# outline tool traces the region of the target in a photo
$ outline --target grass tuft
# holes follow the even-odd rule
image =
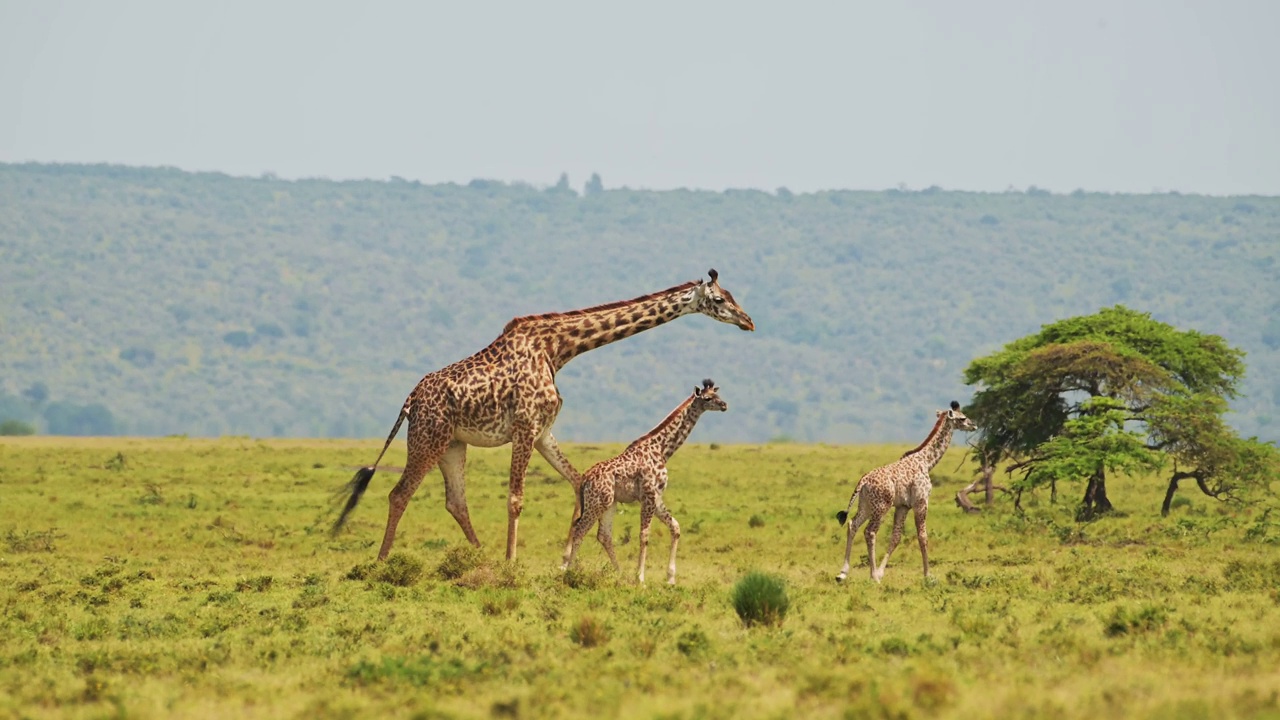
[[[709,654],[711,647],[710,639],[699,627],[695,627],[683,633],[677,638],[676,645],[678,651],[688,658],[696,660],[704,657]]]
[[[787,595],[784,581],[774,576],[758,572],[750,572],[737,583],[733,590],[733,607],[746,627],[757,625],[781,625],[787,613],[790,603]]]
[[[1168,612],[1163,606],[1153,605],[1147,605],[1134,610],[1124,606],[1117,606],[1104,623],[1104,632],[1109,637],[1117,637],[1127,635],[1140,635],[1161,629],[1167,624]]]
[[[272,576],[268,575],[263,575],[252,578],[241,579],[237,581],[235,588],[236,592],[244,592],[249,591],[260,592],[265,592],[271,588],[274,581]]]
[[[483,562],[483,555],[481,550],[470,544],[454,546],[446,551],[444,557],[437,568],[437,575],[446,580],[457,580],[469,572],[481,566]]]
[[[375,570],[375,580],[399,587],[408,587],[417,582],[423,574],[424,568],[422,561],[407,554],[401,553],[391,553],[386,562]]]
[[[589,569],[579,564],[564,571],[562,580],[566,586],[576,590],[595,590],[608,585],[613,578],[611,570],[607,571],[601,568]]]
[[[570,630],[570,639],[575,643],[585,648],[591,648],[600,646],[608,642],[609,634],[605,625],[591,616],[585,616]]]
[[[6,532],[4,540],[9,552],[13,553],[54,552],[56,548],[56,541],[67,536],[58,532],[55,527],[45,531],[19,531],[12,529]]]

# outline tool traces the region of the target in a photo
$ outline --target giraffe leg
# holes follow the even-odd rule
[[[883,520],[884,515],[884,511],[876,512],[873,511],[867,525],[864,535],[866,541],[868,553],[868,561],[870,568],[871,577],[875,582],[880,582],[883,573],[878,571],[875,560],[875,545],[877,532]]]
[[[639,544],[638,577],[639,583],[644,584],[645,568],[650,528],[655,512],[655,505],[652,497],[644,497],[641,502],[641,526]]]
[[[513,434],[511,462],[509,482],[507,560],[515,560],[517,555],[519,517],[522,512],[524,483],[525,475],[531,458],[534,439],[534,434],[526,427],[517,429]]]
[[[601,518],[597,536],[597,538],[604,548],[609,558],[616,570],[620,571],[620,567],[615,552],[613,541],[612,525],[615,515],[616,504],[611,504]]]
[[[667,584],[675,585],[677,547],[680,536],[680,527],[678,522],[671,514],[659,496],[657,500],[656,513],[659,519],[668,526],[671,536],[671,543],[667,579]]]
[[[927,500],[917,504],[914,510],[914,518],[917,537],[922,557],[924,576],[927,580],[929,576],[928,549],[927,551],[928,542],[926,525],[926,521],[928,512]]]
[[[399,481],[389,494],[389,513],[383,541],[378,556],[379,561],[385,560],[393,545],[398,524],[411,498],[427,473],[441,460],[451,439],[451,431],[447,424],[440,422],[432,423],[419,430],[411,418],[410,424],[409,453],[404,470]]]
[[[589,528],[600,519],[600,506],[590,494],[593,488],[592,483],[584,484],[584,505],[583,512],[573,521],[562,564],[561,569],[566,571],[571,565]]]
[[[480,543],[474,531],[469,515],[465,492],[465,476],[464,472],[467,449],[466,443],[454,439],[449,445],[440,461],[440,469],[445,481],[446,508],[456,521],[472,545],[479,548]]]
[[[535,441],[534,446],[539,453],[564,479],[568,481],[575,490],[582,484],[583,477],[568,460],[559,447],[555,438],[549,430]]]
[[[894,551],[901,540],[905,526],[906,514],[909,509],[905,506],[894,506],[893,528],[889,544],[878,570],[880,576],[883,577],[890,556]]]
[[[583,476],[571,464],[560,449],[552,432],[548,431],[535,440],[534,447],[545,460],[563,477],[569,482],[574,491],[574,520],[581,514],[582,508],[578,506],[579,500],[577,491],[584,480]]]
[[[860,498],[858,509],[854,517],[849,520],[847,531],[846,549],[843,566],[836,578],[836,582],[842,582],[846,579],[850,569],[851,557],[857,531],[866,520],[868,516],[863,503]]]

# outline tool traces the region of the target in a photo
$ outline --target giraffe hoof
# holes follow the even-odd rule
[[[846,580],[846,575],[842,574],[838,574],[834,580],[838,583],[842,583]]]

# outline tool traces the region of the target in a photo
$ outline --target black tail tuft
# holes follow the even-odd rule
[[[335,535],[340,531],[349,515],[358,504],[362,496],[366,490],[376,471],[376,467],[370,466],[359,469],[351,481],[346,485],[345,489],[349,494],[345,505],[338,518],[331,529],[331,534]]]
[[[836,513],[836,518],[839,523],[843,526],[847,520],[848,516],[848,512],[843,510]]]

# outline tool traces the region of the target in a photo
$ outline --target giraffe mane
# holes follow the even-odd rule
[[[691,281],[663,290],[651,293],[630,299],[610,302],[585,308],[559,312],[552,312],[516,317],[509,321],[503,329],[504,333],[509,332],[519,325],[531,322],[545,321],[580,316],[595,312],[615,309],[696,287],[701,282],[697,281]]]
[[[946,419],[946,414],[939,416],[935,424],[926,438],[919,445],[903,454],[900,458],[904,458],[920,451],[928,445],[933,438],[937,435]]]
[[[629,449],[653,437],[672,424],[675,420],[692,402],[694,398],[691,396],[686,399],[666,416],[662,421],[644,435],[632,442],[628,447]]]

